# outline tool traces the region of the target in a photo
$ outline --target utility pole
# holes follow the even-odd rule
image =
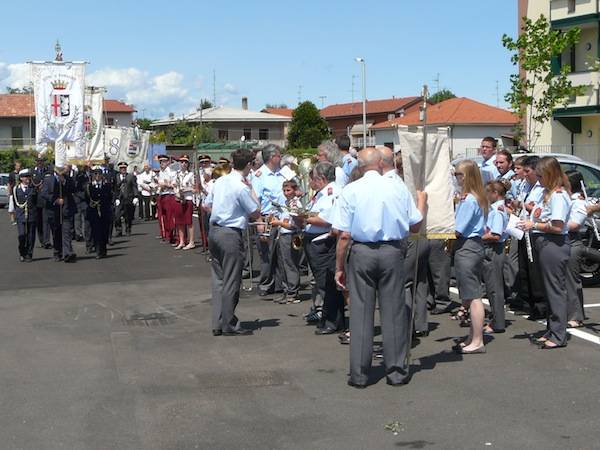
[[[433,80],[436,84],[436,93],[439,92],[440,92],[440,73],[437,73],[437,77]]]
[[[328,97],[326,96],[321,96],[317,97],[321,100],[321,108],[325,107],[324,106],[324,100]]]
[[[499,86],[499,82],[500,81],[496,80],[496,101],[497,107],[500,107],[500,103]]]
[[[302,91],[303,85],[298,85],[298,103],[299,105],[302,101]]]
[[[354,73],[352,76],[351,95],[351,112],[354,112],[355,91],[355,80],[356,76]]]
[[[216,101],[216,72],[214,68],[213,71],[213,106],[215,107],[217,106]]]

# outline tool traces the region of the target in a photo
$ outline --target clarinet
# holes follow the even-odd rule
[[[591,220],[592,225],[595,236],[598,241],[600,241],[600,235],[597,224],[593,216],[593,214],[590,220]],[[586,204],[589,203],[589,199],[585,185],[584,181],[582,179],[581,182],[581,186],[584,197]]]
[[[534,263],[532,245],[531,241],[531,237],[529,231],[525,231],[524,233],[524,237],[526,246],[527,256],[530,263]],[[525,203],[525,199],[524,199],[520,215],[523,219],[524,215],[523,212],[527,212],[526,206]]]

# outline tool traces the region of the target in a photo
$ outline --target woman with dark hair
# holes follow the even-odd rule
[[[488,212],[488,204],[479,168],[472,160],[465,160],[458,164],[455,171],[456,181],[461,190],[461,196],[455,214],[457,239],[455,245],[454,263],[459,295],[464,308],[469,310],[471,322],[469,336],[462,343],[455,347],[456,352],[462,354],[472,354],[485,353],[486,349],[483,338],[483,332],[485,312],[482,300],[482,271],[484,259],[484,248],[482,240],[484,233],[486,217]]]
[[[542,200],[534,205],[528,220],[521,220],[520,227],[525,231],[532,231],[533,245],[537,251],[537,259],[546,296],[549,304],[550,312],[547,323],[547,330],[545,334],[534,341],[542,349],[554,349],[566,346],[567,340],[566,330],[567,326],[567,265],[570,253],[570,247],[567,240],[568,222],[571,206],[569,181],[563,172],[559,163],[554,157],[542,157],[535,168],[541,184],[544,189]]]

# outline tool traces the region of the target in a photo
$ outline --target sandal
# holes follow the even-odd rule
[[[575,320],[572,320],[568,321],[568,328],[580,328],[584,326],[584,325],[582,321]]]
[[[467,316],[467,309],[461,306],[456,313],[453,314],[449,317],[453,320],[465,320],[465,319]]]

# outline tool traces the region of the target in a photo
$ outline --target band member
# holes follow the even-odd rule
[[[351,141],[349,135],[341,135],[336,138],[335,142],[338,147],[342,157],[342,164],[341,168],[344,176],[339,179],[335,180],[343,186],[345,186],[349,181],[351,172],[358,166],[357,161],[355,157],[350,154]]]
[[[404,295],[405,274],[403,269],[409,230],[418,233],[426,206],[426,193],[417,193],[418,209],[404,184],[381,176],[381,153],[375,148],[365,148],[359,154],[358,165],[364,173],[362,178],[346,186],[341,195],[334,225],[341,233],[337,247],[335,279],[339,287],[349,289],[351,302],[350,327],[350,370],[349,385],[358,388],[366,388],[372,357],[375,306],[378,297],[382,327],[384,362],[386,369],[387,383],[394,386],[405,384],[409,381],[409,368],[407,358],[409,347],[409,328],[410,314],[406,305]],[[350,239],[352,243],[347,256]]]
[[[506,230],[508,223],[508,215],[505,209],[505,202],[506,186],[500,181],[492,181],[487,183],[486,188],[487,199],[490,204],[485,233],[482,238],[484,243],[484,254],[483,277],[493,317],[483,330],[487,333],[501,333],[505,332],[504,287],[503,270],[505,257],[504,250],[504,244],[507,237]]]
[[[248,222],[248,218],[255,220],[260,216],[260,203],[253,192],[250,184],[246,179],[249,173],[254,157],[251,151],[246,149],[237,149],[232,155],[234,171],[216,180],[212,194],[206,200],[206,206],[211,208],[211,224],[209,234],[209,246],[212,257],[212,332],[214,336],[225,335],[243,335],[252,334],[252,331],[241,327],[240,322],[235,315],[235,309],[239,301],[244,256],[243,251],[243,234]]]
[[[36,159],[36,165],[33,169],[32,174],[32,185],[36,190],[38,195],[37,196],[36,214],[37,220],[36,226],[38,239],[41,247],[47,249],[53,248],[50,242],[50,229],[48,225],[48,221],[45,215],[44,201],[40,193],[44,178],[48,172],[48,168],[46,167],[44,158],[39,155]]]
[[[158,175],[158,194],[157,204],[159,225],[163,242],[174,244],[175,240],[173,232],[175,226],[174,215],[174,189],[176,173],[169,167],[170,159],[168,155],[159,155],[158,159],[160,163],[160,171]]]
[[[20,183],[19,174],[22,168],[22,164],[20,160],[14,160],[14,170],[9,173],[7,186],[7,190],[9,199],[10,204],[10,198],[15,186]],[[9,215],[11,222],[15,223],[15,217],[14,213],[9,212]]]
[[[31,262],[35,243],[36,226],[37,216],[37,189],[32,186],[31,181],[31,174],[26,168],[19,171],[17,184],[12,188],[12,192],[9,198],[9,213],[13,214],[17,223],[18,237],[18,247],[21,262]]]
[[[116,182],[117,170],[116,172],[114,168],[114,164],[110,162],[109,156],[105,154],[104,160],[104,164],[102,165],[102,169],[105,182],[109,184],[113,189],[113,201],[111,218],[115,216],[115,209],[114,198],[115,200],[114,191],[114,186]],[[108,244],[113,246],[112,236],[113,232],[114,222],[111,222],[109,229],[109,237]]]
[[[455,351],[462,354],[468,354],[485,353],[486,349],[483,339],[483,331],[485,311],[482,301],[482,270],[484,258],[484,249],[482,239],[485,226],[485,220],[488,210],[488,204],[480,172],[476,164],[470,160],[466,160],[459,163],[455,171],[456,182],[461,189],[461,196],[455,213],[456,231],[457,239],[455,245],[454,265],[459,295],[464,307],[470,310],[470,332],[466,340],[455,347]]]
[[[200,237],[203,249],[208,249],[208,241],[209,215],[202,206],[208,194],[207,188],[207,184],[211,181],[212,177],[211,157],[208,155],[200,155],[198,158],[198,164],[199,164],[197,181],[199,194],[198,214],[198,218],[200,233]]]
[[[262,151],[263,165],[256,171],[252,182],[253,188],[261,203],[261,211],[262,221],[266,222],[275,211],[272,202],[284,204],[285,200],[282,189],[282,184],[285,178],[280,171],[281,149],[273,144],[269,144]],[[258,236],[257,245],[261,263],[261,271],[258,289],[261,297],[272,293],[281,291],[281,277],[275,260],[276,256],[275,245],[277,229],[272,229],[272,236]],[[264,229],[259,227],[258,234],[262,233]]]
[[[508,150],[503,149],[496,152],[496,158],[494,163],[499,175],[496,179],[508,181],[509,183],[515,175],[515,173],[512,169],[513,161],[512,155]],[[507,182],[507,184],[507,190],[509,187]]]
[[[194,229],[192,216],[194,207],[193,203],[195,184],[194,173],[189,170],[190,161],[188,155],[184,155],[178,159],[182,168],[176,173],[176,181],[175,194],[177,202],[175,206],[177,212],[175,216],[175,221],[177,229],[179,244],[174,249],[189,250],[195,248]],[[186,235],[188,242],[186,246]]]
[[[316,192],[309,209],[311,213],[308,218],[297,217],[298,227],[304,226],[304,247],[309,265],[314,276],[317,290],[323,301],[322,314],[314,334],[321,335],[332,334],[343,330],[345,325],[344,310],[344,299],[341,291],[337,289],[334,278],[335,270],[335,257],[336,237],[330,233],[335,201],[339,194],[341,189],[335,181],[335,166],[328,162],[318,162],[311,173],[311,188]],[[318,309],[316,303],[313,308]]]
[[[54,258],[55,262],[64,261],[66,263],[73,263],[76,259],[76,255],[73,251],[72,245],[73,231],[73,219],[76,209],[73,193],[75,190],[75,184],[73,179],[67,175],[66,168],[55,167],[55,173],[45,177],[41,191],[41,195],[45,203],[45,207],[49,223],[53,238]]]
[[[539,265],[545,293],[548,300],[550,311],[547,323],[547,332],[535,341],[542,349],[553,349],[566,346],[567,342],[567,321],[568,309],[566,277],[570,248],[567,241],[568,222],[570,207],[569,183],[557,160],[552,157],[542,157],[537,164],[536,170],[543,188],[543,195],[541,200],[533,206],[529,219],[520,222],[520,227],[526,231],[532,230],[533,244],[537,251]]]
[[[488,136],[483,139],[480,146],[480,153],[483,158],[482,162],[480,163],[481,175],[483,182],[491,181],[497,179],[500,175],[495,165],[497,145],[497,139]]]
[[[110,184],[105,181],[102,169],[98,167],[92,171],[92,180],[86,185],[86,195],[88,208],[86,214],[91,227],[91,231],[93,242],[93,246],[96,252],[96,259],[104,258],[107,253],[107,246],[109,235],[110,225],[113,220],[112,213],[113,195],[113,191]]]
[[[144,162],[143,170],[137,177],[138,190],[140,193],[141,199],[140,210],[145,221],[150,221],[153,217],[151,205],[153,193],[153,173],[150,169],[149,162]]]
[[[86,246],[86,253],[93,253],[93,238],[91,232],[91,226],[87,218],[88,199],[86,193],[87,186],[91,179],[91,174],[89,166],[81,166],[74,178],[76,189],[74,195],[77,211],[74,218],[75,238],[78,241],[85,240]]]
[[[114,191],[115,195],[115,227],[117,232],[117,236],[122,236],[122,221],[124,221],[126,234],[127,236],[131,235],[132,222],[134,217],[135,209],[139,201],[138,194],[137,181],[135,175],[126,173],[128,165],[125,161],[118,164],[119,172],[115,179]]]

